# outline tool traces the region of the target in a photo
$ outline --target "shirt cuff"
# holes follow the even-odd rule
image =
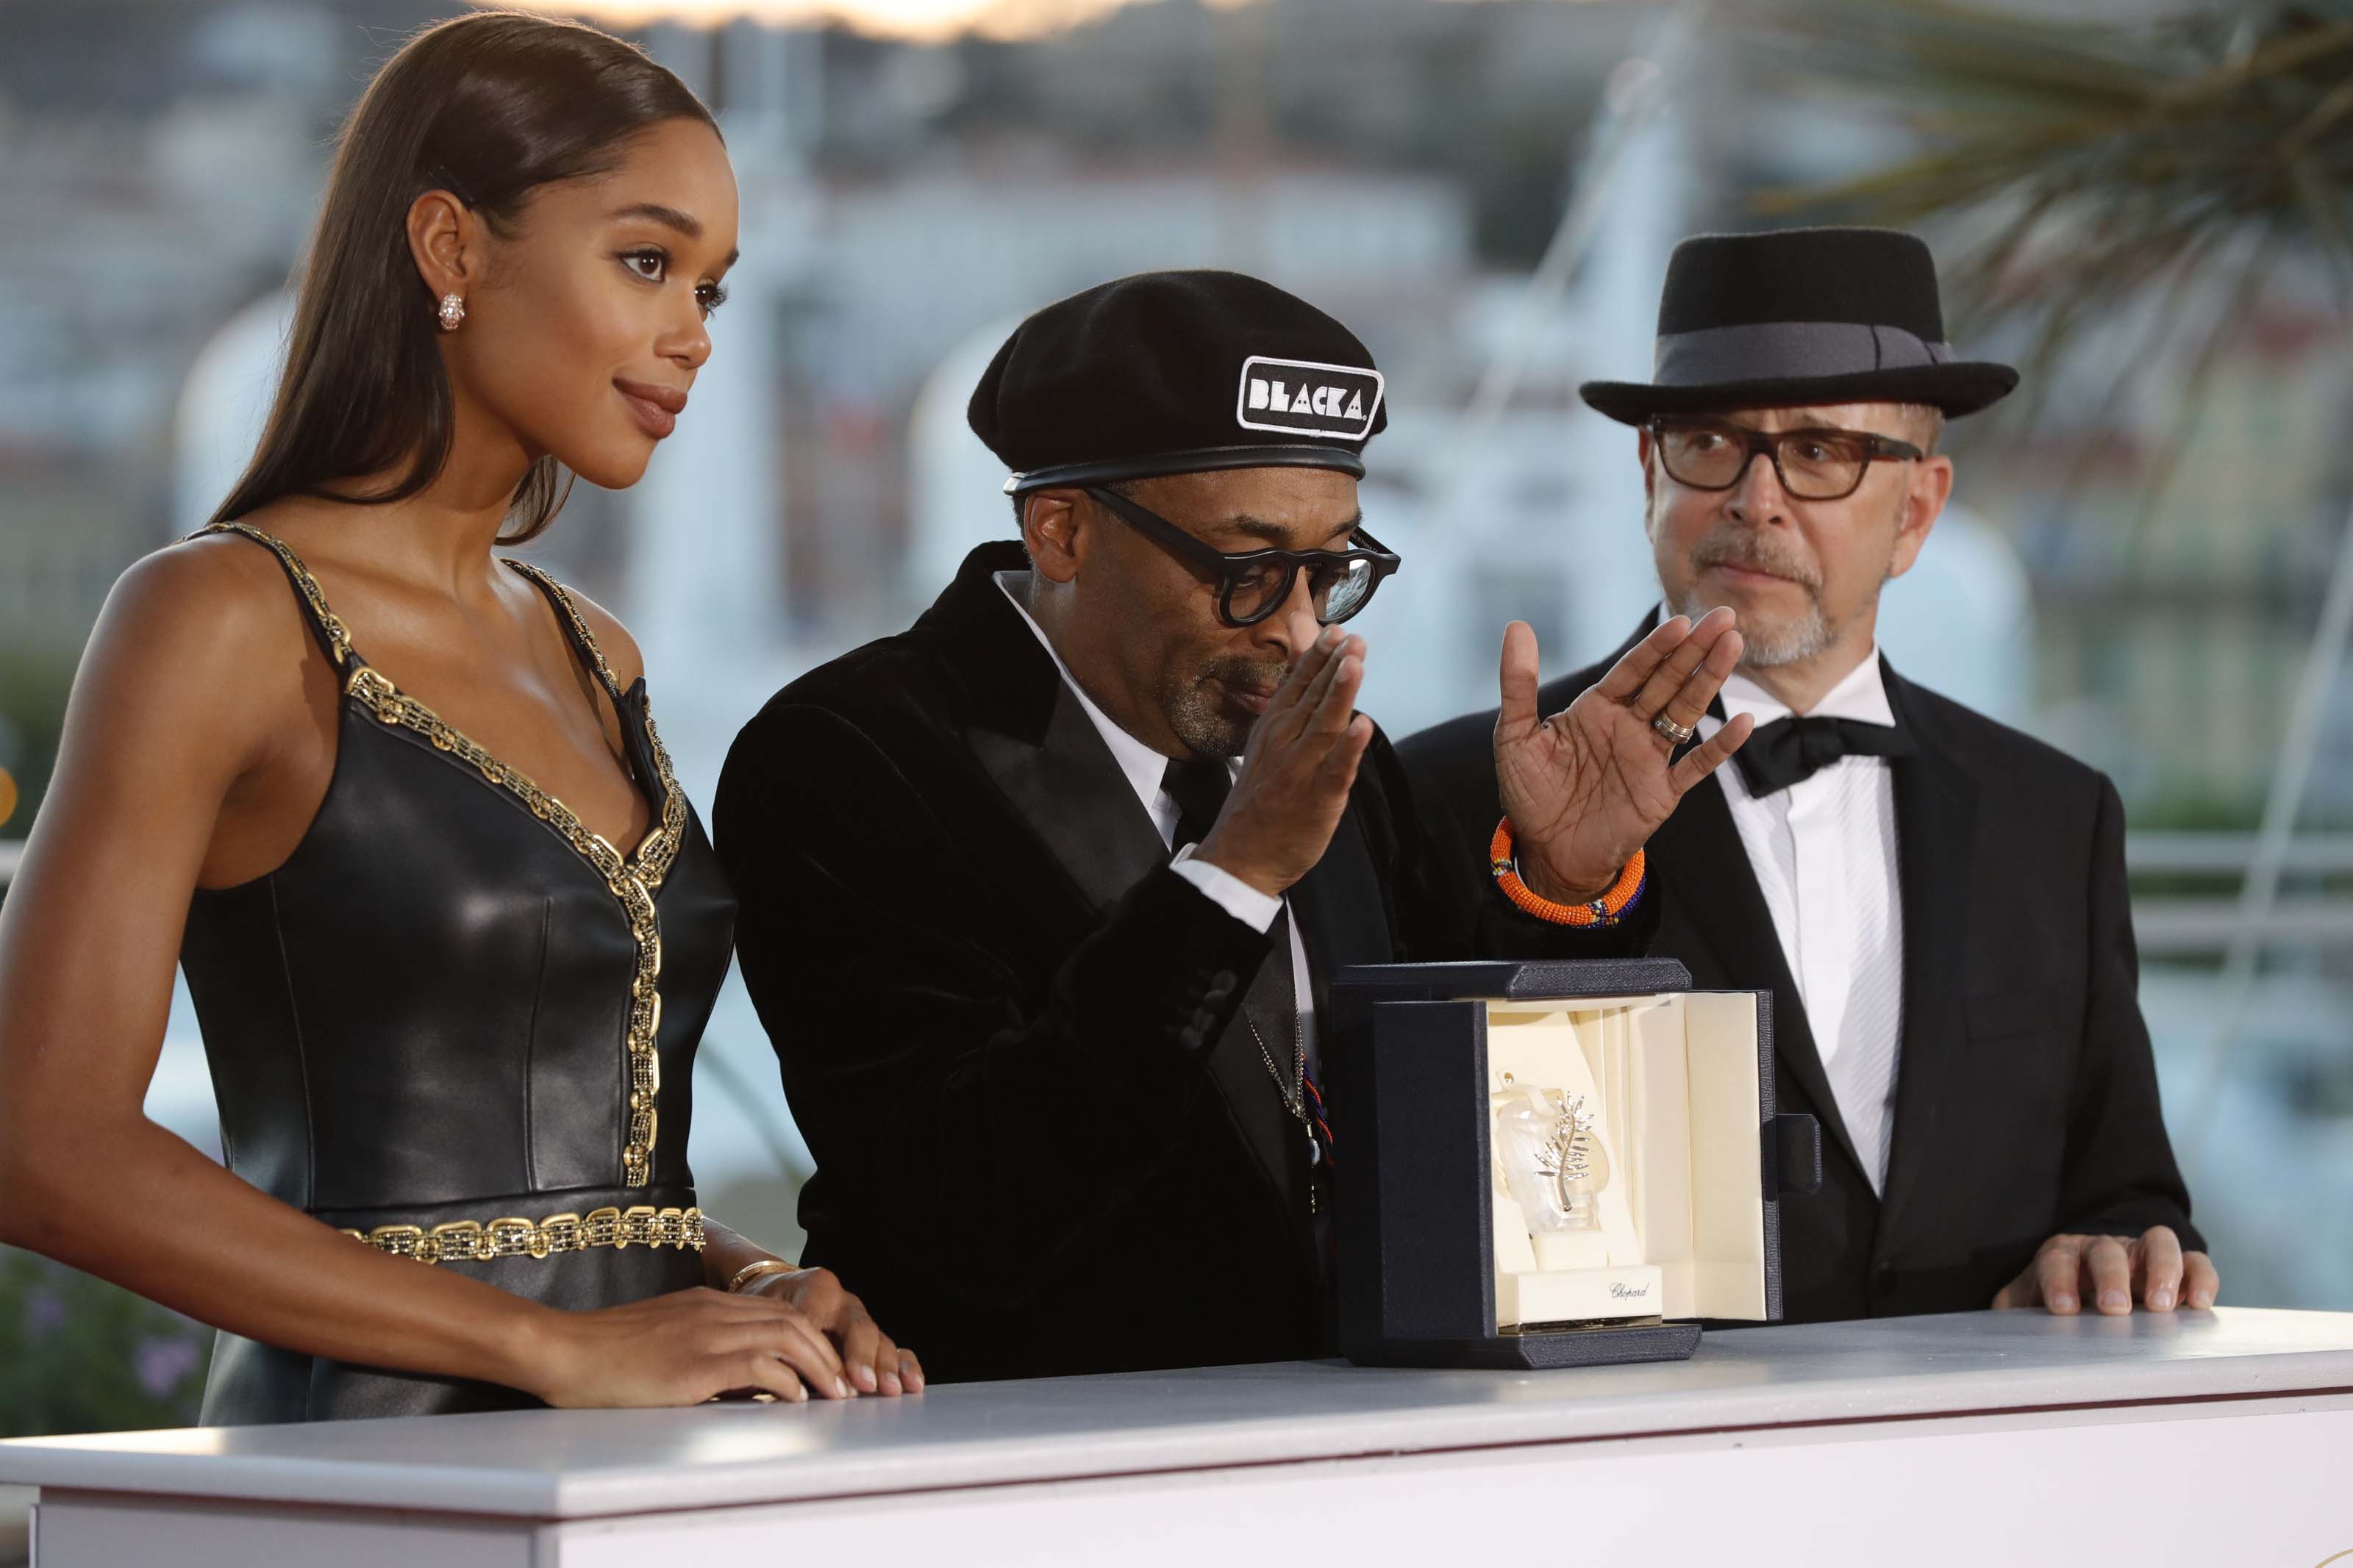
[[[1252,887],[1217,866],[1193,858],[1195,846],[1187,845],[1174,857],[1171,868],[1240,921],[1262,933],[1270,929],[1282,901]]]

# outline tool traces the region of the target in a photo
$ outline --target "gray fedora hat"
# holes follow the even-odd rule
[[[1688,237],[1671,257],[1660,304],[1652,383],[1587,382],[1579,389],[1586,403],[1614,420],[1639,425],[1657,415],[1746,407],[1870,402],[1920,403],[1957,416],[1979,411],[2014,389],[2019,373],[2008,364],[1957,360],[1945,334],[1933,258],[1920,238],[1900,231],[1863,227],[1829,227]]]

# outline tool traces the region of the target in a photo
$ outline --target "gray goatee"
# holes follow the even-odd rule
[[[1743,666],[1770,668],[1807,659],[1827,649],[1837,634],[1820,606],[1819,576],[1805,563],[1777,548],[1767,537],[1748,529],[1719,528],[1693,549],[1690,559],[1694,581],[1706,568],[1726,564],[1770,573],[1798,584],[1806,592],[1804,611],[1768,622],[1752,615],[1742,615],[1738,627],[1743,642]],[[1714,606],[1694,587],[1674,608],[1695,621]]]

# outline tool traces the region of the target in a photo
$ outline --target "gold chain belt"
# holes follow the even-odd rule
[[[598,1208],[585,1217],[565,1212],[537,1222],[519,1217],[500,1217],[485,1223],[468,1220],[438,1225],[428,1230],[414,1225],[382,1225],[366,1231],[345,1229],[341,1233],[392,1254],[430,1265],[448,1260],[477,1260],[522,1256],[543,1259],[552,1254],[607,1247],[623,1249],[632,1245],[701,1250],[706,1242],[700,1207],[654,1207],[637,1205],[625,1210],[611,1206]]]

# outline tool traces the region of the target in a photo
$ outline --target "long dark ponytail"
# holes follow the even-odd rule
[[[687,117],[715,127],[707,110],[676,76],[632,45],[579,23],[510,12],[478,12],[419,30],[388,60],[362,95],[341,132],[322,207],[301,279],[283,374],[255,457],[214,519],[227,521],[289,494],[323,494],[327,483],[407,466],[396,483],[359,499],[378,504],[406,499],[429,486],[446,465],[453,438],[453,396],[436,342],[436,303],[417,272],[405,231],[409,206],[427,190],[449,190],[496,234],[507,234],[533,187],[611,169],[628,138],[662,121]],[[503,542],[522,542],[544,531],[563,503],[555,459],[542,457],[516,487]]]

